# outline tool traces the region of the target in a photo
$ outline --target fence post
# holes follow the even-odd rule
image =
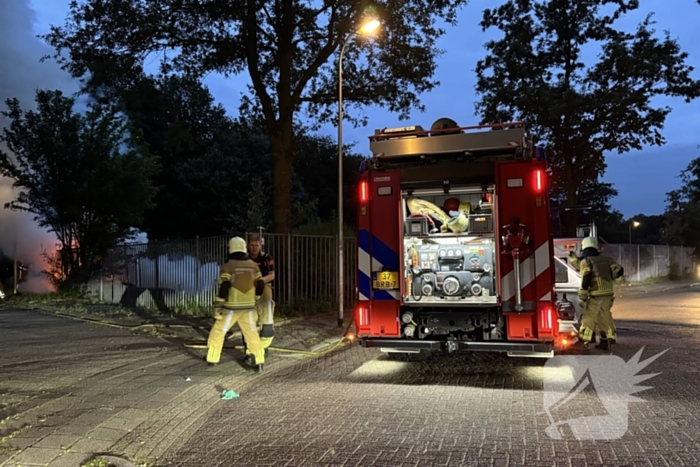
[[[155,251],[154,272],[154,278],[155,282],[154,286],[157,291],[160,291],[159,276],[159,267],[160,251],[160,247],[159,249],[157,244],[156,247]]]
[[[286,257],[287,255],[286,264],[286,271],[287,269],[286,278],[287,285],[288,303],[292,306],[294,299],[294,295],[292,289],[292,233],[286,235]]]
[[[342,296],[341,292],[340,283],[340,273],[342,265],[340,264],[340,260],[337,254],[336,257],[336,282],[334,302],[339,303],[340,310],[342,310],[338,312],[342,314],[344,304],[340,303],[340,297]],[[337,251],[339,250],[340,240],[338,235],[335,235],[335,242],[336,246],[335,250]]]
[[[130,261],[127,258],[127,247],[125,244],[123,248],[124,253],[123,260],[124,269],[123,274],[123,285],[124,285],[128,284],[129,280],[129,276],[128,269]]]
[[[657,258],[655,252],[655,245],[653,245],[653,254],[655,270],[655,277],[658,277],[659,273],[658,271],[658,267]]]
[[[617,246],[618,251],[617,260],[618,264],[622,265],[621,252],[621,245],[618,244]]]
[[[640,268],[640,246],[638,243],[637,248],[637,279],[639,283],[641,281]]]
[[[102,264],[101,263],[100,272],[100,301],[103,302],[104,300],[104,281],[103,283],[104,277],[104,272]]]
[[[680,270],[680,276],[683,277],[684,273],[684,248],[681,244],[681,251]]]
[[[199,278],[200,272],[200,251],[199,236],[196,236],[195,243],[196,256],[195,267],[195,288],[197,292],[197,296],[199,297],[199,286],[200,276]]]

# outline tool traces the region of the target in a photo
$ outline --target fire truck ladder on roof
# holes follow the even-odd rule
[[[371,150],[374,158],[388,159],[411,156],[423,156],[452,154],[477,155],[481,153],[487,153],[499,155],[511,155],[515,157],[532,156],[533,146],[531,139],[527,138],[523,123],[519,122],[497,124],[450,128],[426,131],[419,126],[391,129],[375,130],[375,135],[369,137]],[[475,130],[491,130],[489,131],[473,131]]]

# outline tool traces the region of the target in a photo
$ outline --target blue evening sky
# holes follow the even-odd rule
[[[673,108],[662,132],[667,141],[666,146],[649,148],[622,155],[611,154],[607,157],[608,169],[603,180],[613,183],[620,195],[612,201],[613,206],[627,216],[638,214],[661,214],[665,207],[665,193],[678,187],[680,180],[676,177],[691,159],[700,155],[700,100],[686,105],[681,99],[658,99],[655,104],[667,105]],[[399,122],[398,117],[380,108],[368,108],[369,126],[355,129],[348,123],[344,123],[344,141],[357,142],[356,149],[368,154],[367,138],[375,128],[412,123],[428,127],[437,119],[444,116],[454,119],[461,125],[477,124],[479,119],[474,114],[475,63],[485,55],[483,45],[487,40],[498,37],[498,32],[493,30],[482,32],[478,24],[483,9],[501,3],[490,0],[473,0],[459,13],[459,24],[454,28],[450,28],[438,45],[447,52],[439,59],[436,77],[441,83],[440,87],[422,97],[427,109],[424,114],[415,113],[409,122]],[[656,31],[669,30],[689,55],[688,62],[700,69],[700,29],[697,24],[700,13],[700,7],[695,0],[642,0],[640,10],[621,20],[621,28],[631,30],[650,12],[655,12]],[[247,74],[227,79],[214,75],[207,78],[206,83],[217,100],[227,108],[231,115],[236,115],[241,93],[246,92]],[[69,0],[29,0],[35,14],[34,33],[45,33],[50,24],[62,25],[67,14]],[[321,131],[335,138],[337,130],[328,124]],[[696,70],[693,77],[700,78],[700,70]],[[591,51],[590,60],[595,59],[595,51]]]

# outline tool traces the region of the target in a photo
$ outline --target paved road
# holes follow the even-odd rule
[[[639,374],[662,373],[643,383],[652,388],[637,394],[644,402],[629,402],[628,430],[621,438],[604,441],[553,440],[545,432],[550,420],[542,413],[544,361],[529,359],[510,359],[491,354],[471,354],[436,356],[426,363],[390,362],[377,351],[354,347],[260,379],[243,399],[219,404],[208,414],[208,420],[169,461],[178,466],[220,466],[245,465],[296,466],[319,465],[376,466],[700,466],[700,328],[697,321],[700,310],[700,289],[619,300],[614,311],[620,326],[620,343],[614,353],[627,361],[645,345],[642,360],[671,348]],[[575,418],[593,406],[596,400],[590,393],[583,396],[584,406],[570,405]]]
[[[48,465],[52,467],[76,467],[93,453],[105,452],[158,461],[152,466],[315,465],[372,466],[462,465],[589,466],[700,466],[700,328],[696,319],[700,311],[700,289],[686,289],[664,294],[620,299],[613,310],[620,329],[620,344],[614,352],[626,361],[644,345],[643,359],[671,348],[640,373],[662,373],[642,383],[652,388],[636,395],[646,402],[629,404],[629,429],[621,439],[602,441],[552,440],[545,431],[550,423],[543,409],[543,376],[546,372],[544,360],[510,359],[492,354],[437,355],[426,363],[389,362],[380,352],[353,347],[322,357],[298,362],[278,356],[271,360],[263,376],[249,375],[229,356],[225,364],[213,369],[202,366],[200,354],[155,338],[135,335],[131,332],[28,312],[0,310],[0,353],[0,465]],[[218,399],[222,388],[235,389],[242,397],[227,402]],[[300,338],[300,328],[286,330],[288,343],[280,335],[281,346]],[[570,411],[579,416],[589,408],[572,403]],[[581,397],[591,406],[597,399],[587,393]]]
[[[226,350],[220,366],[211,369],[202,361],[203,351],[183,348],[179,342],[135,334],[130,331],[33,312],[0,308],[0,466],[35,465],[54,467],[76,467],[95,453],[123,454],[133,460],[153,460],[187,439],[185,433],[195,430],[207,420],[202,417],[219,402],[222,389],[234,389],[244,396],[247,384],[257,378],[235,360],[243,356],[238,350]],[[337,334],[336,317],[326,322],[319,321],[291,324],[277,330],[275,343],[283,347],[302,346],[304,342]],[[295,359],[278,357],[265,366],[271,372],[295,363]]]
[[[644,321],[656,323],[675,324],[683,324],[700,326],[700,287],[694,287],[673,290],[664,293],[646,294],[641,294],[620,299],[615,305],[614,314],[616,320],[633,321]]]

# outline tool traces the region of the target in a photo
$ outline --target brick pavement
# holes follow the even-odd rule
[[[620,322],[620,343],[614,352],[626,361],[646,344],[642,360],[670,347],[669,351],[639,374],[662,373],[642,384],[652,388],[636,395],[646,402],[629,404],[629,429],[621,439],[606,441],[553,440],[544,432],[550,421],[543,412],[543,360],[513,359],[498,355],[477,353],[432,356],[428,362],[391,362],[378,351],[356,347],[304,362],[271,375],[251,386],[245,400],[216,404],[207,415],[207,422],[177,451],[171,451],[162,462],[181,467],[251,465],[282,466],[332,465],[353,466],[633,466],[700,466],[700,353],[700,331],[696,328],[630,322]],[[594,400],[586,394],[584,406],[570,409],[573,416],[583,416]]]
[[[700,382],[698,377],[700,333],[697,328],[628,321],[619,323],[621,343],[615,352],[627,359],[643,345],[647,345],[643,359],[669,347],[673,348],[641,373],[663,372],[645,384],[653,388],[638,395],[647,402],[630,404],[629,431],[622,439],[605,442],[548,439],[544,431],[550,421],[542,412],[542,380],[544,361],[472,353],[433,357],[427,362],[390,362],[377,351],[354,347],[295,364],[295,359],[274,358],[261,376],[248,373],[233,361],[212,369],[201,365],[202,351],[184,349],[164,340],[136,335],[131,332],[32,313],[0,310],[0,326],[3,330],[0,393],[0,438],[13,433],[10,440],[0,440],[0,465],[77,466],[93,453],[125,454],[133,460],[146,459],[158,466],[311,465],[413,466],[432,465],[619,466],[700,465]],[[286,337],[275,342],[289,347],[309,335],[307,322],[285,328]],[[219,400],[220,389],[235,389],[242,397],[229,401]],[[323,332],[337,333],[334,320]]]
[[[134,461],[143,460],[155,461],[169,448],[182,440],[181,434],[188,430],[195,430],[206,420],[203,416],[209,408],[217,404],[222,389],[233,389],[246,398],[246,385],[260,376],[246,371],[233,357],[243,357],[240,351],[226,350],[221,366],[210,368],[202,361],[203,350],[184,349],[180,343],[139,335],[128,331],[25,311],[1,309],[0,326],[3,330],[0,396],[0,466],[31,465],[47,465],[51,467],[75,467],[95,453],[112,453],[127,456]],[[335,326],[335,316],[325,320],[291,324],[277,330],[276,345],[305,349],[304,340],[315,341],[341,332]],[[273,357],[265,367],[268,372],[296,363],[294,359]]]

